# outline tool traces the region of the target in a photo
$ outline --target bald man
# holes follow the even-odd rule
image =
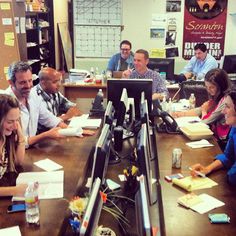
[[[74,116],[77,116],[82,114],[78,108],[77,108],[75,103],[73,103],[63,96],[59,91],[59,90],[61,83],[61,77],[62,77],[61,73],[54,69],[49,67],[48,67],[41,69],[38,75],[39,77],[39,84],[32,88],[33,92],[40,96],[46,108],[56,116],[60,117],[64,122]],[[42,128],[41,126],[40,131]]]

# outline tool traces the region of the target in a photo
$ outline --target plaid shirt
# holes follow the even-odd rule
[[[148,69],[147,70],[144,74],[139,74],[136,70],[132,71],[132,72],[129,78],[134,79],[134,78],[147,79],[152,79],[153,83],[152,84],[152,93],[164,93],[166,96],[167,98],[169,95],[169,93],[166,87],[165,82],[160,76],[159,73],[156,72],[152,70]]]

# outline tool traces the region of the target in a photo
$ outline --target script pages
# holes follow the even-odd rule
[[[16,181],[16,185],[23,184],[27,184],[30,182],[37,182],[39,183],[39,187],[38,191],[39,197],[40,200],[45,199],[50,199],[63,198],[64,184],[64,171],[55,171],[53,172],[30,172],[20,173]],[[24,197],[18,197],[14,196],[11,201],[20,201],[24,200]]]

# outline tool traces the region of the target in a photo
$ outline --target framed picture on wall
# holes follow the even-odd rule
[[[150,37],[151,39],[164,38],[165,36],[165,29],[163,28],[158,28],[154,27],[156,28],[150,28]]]
[[[180,12],[181,10],[181,0],[167,0],[166,5],[166,11],[169,12]]]

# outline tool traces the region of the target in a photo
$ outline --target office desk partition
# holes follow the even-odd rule
[[[75,101],[80,98],[94,98],[96,95],[99,89],[102,89],[105,98],[107,94],[107,85],[106,83],[102,84],[89,84],[91,83],[85,84],[80,84],[64,83],[63,86],[64,94],[69,100],[74,101]],[[168,85],[167,87],[170,94],[171,99],[172,98],[179,88],[178,84],[174,84],[176,85]],[[174,99],[178,99],[178,95],[177,97]]]
[[[106,84],[97,84],[93,83],[83,84],[77,84],[65,83],[63,84],[64,92],[64,96],[68,98],[68,99],[72,101],[76,101],[79,98],[94,98],[99,90],[101,88],[104,94],[104,97],[106,97],[106,91],[107,87]]]

